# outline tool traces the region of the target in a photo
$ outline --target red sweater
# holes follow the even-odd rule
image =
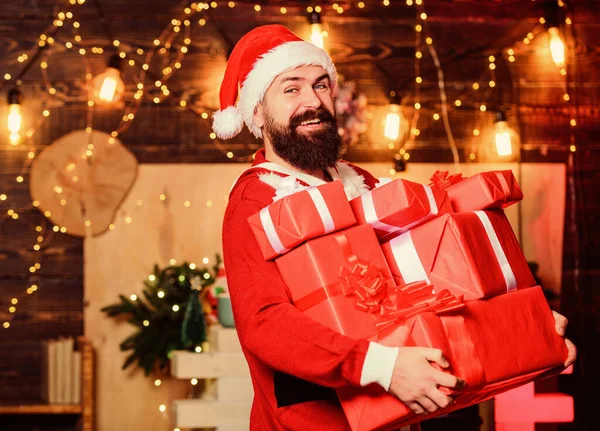
[[[360,385],[362,368],[369,345],[366,340],[354,340],[325,327],[303,314],[292,305],[288,291],[274,262],[264,260],[247,219],[273,202],[276,190],[263,175],[274,177],[261,168],[249,170],[242,174],[231,191],[223,226],[223,252],[234,316],[243,351],[248,362],[255,393],[249,429],[259,431],[286,430],[350,430],[333,388],[348,385]],[[377,180],[367,172],[355,166],[345,164],[336,171],[351,167],[362,184],[363,192],[374,187]],[[256,153],[254,165],[265,162],[264,151]],[[307,186],[307,182],[299,181],[300,185]]]

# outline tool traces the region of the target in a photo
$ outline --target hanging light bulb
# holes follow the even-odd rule
[[[520,140],[519,136],[508,124],[505,112],[501,110],[497,112],[497,114],[494,126],[493,136],[496,152],[498,156],[507,158],[512,156],[517,152],[520,145]]]
[[[22,116],[21,112],[22,94],[17,88],[12,88],[8,94],[8,101],[9,109],[7,118],[8,122],[9,140],[11,145],[18,145],[21,139],[20,133],[22,125]]]
[[[550,37],[549,42],[550,51],[554,62],[557,67],[561,68],[565,66],[565,45],[561,37],[559,29],[556,27],[549,27],[548,32]]]
[[[124,84],[121,78],[121,60],[119,56],[115,54],[110,59],[105,71],[95,77],[92,84],[93,86],[93,94],[95,102],[99,104],[108,104],[116,101],[120,99],[124,90]]]
[[[322,25],[321,17],[319,13],[314,11],[309,14],[309,21],[311,29],[311,33],[310,38],[312,43],[320,48],[324,49],[324,35]]]
[[[386,146],[391,149],[404,139],[405,139],[409,128],[409,124],[403,114],[401,106],[394,100],[390,100],[389,104],[375,107],[372,112],[372,121],[367,131],[368,138],[373,144],[381,146]]]
[[[389,105],[389,111],[386,115],[384,125],[384,131],[383,133],[385,138],[391,141],[394,141],[398,139],[400,132],[400,123],[401,119],[400,114],[400,107],[397,105]]]

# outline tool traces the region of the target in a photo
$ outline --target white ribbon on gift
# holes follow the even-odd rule
[[[405,283],[424,280],[430,283],[427,273],[419,257],[411,236],[411,232],[409,231],[390,241],[390,245],[394,259]],[[492,247],[493,251],[504,277],[507,293],[517,289],[517,283],[514,273],[502,248],[500,242],[488,216],[484,211],[474,211],[480,220]]]
[[[324,235],[335,230],[335,224],[321,191],[316,187],[304,188],[309,195],[315,206],[322,222],[324,226]],[[278,254],[284,254],[290,250],[284,247],[278,235],[269,211],[269,207],[265,207],[260,212],[260,220],[268,240],[274,251]]]
[[[407,225],[402,227],[390,225],[380,221],[375,209],[372,192],[361,195],[361,202],[364,212],[366,222],[378,230],[389,233],[403,233],[408,231],[414,227],[438,215],[439,211],[433,192],[430,186],[426,185],[422,185],[426,193],[430,207],[430,212],[421,218]],[[392,181],[390,178],[380,178],[380,182],[375,187],[380,187]]]
[[[517,289],[517,282],[514,273],[502,248],[496,233],[487,214],[483,211],[474,211],[480,220],[486,232],[488,239],[489,239],[505,280],[506,288],[508,293]]]

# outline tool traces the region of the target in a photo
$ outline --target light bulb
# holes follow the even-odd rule
[[[21,127],[22,121],[21,108],[20,104],[9,104],[8,123],[8,129],[11,134],[19,134]]]
[[[366,131],[368,140],[373,144],[379,146],[389,148],[395,147],[405,139],[410,128],[407,120],[403,114],[401,106],[399,104],[399,98],[394,95],[390,97],[388,104],[379,106],[373,109],[369,114],[370,121]]]
[[[400,130],[400,113],[391,111],[387,113],[385,120],[384,129],[384,137],[389,140],[394,141],[398,138]]]
[[[503,130],[502,123],[498,122],[500,123],[496,123],[495,132],[495,140],[496,150],[499,156],[503,157],[512,155],[512,146],[510,134],[509,130]]]
[[[22,96],[19,90],[15,88],[9,92],[8,97],[9,108],[7,122],[8,123],[9,139],[11,145],[18,145],[21,139],[20,133],[22,125],[22,117],[21,108]]]
[[[560,33],[557,27],[551,27],[547,30],[550,36],[549,45],[552,58],[556,66],[560,68],[564,67],[565,63],[565,45],[560,35]]]
[[[321,24],[315,23],[316,24],[311,24],[311,42],[315,45],[321,48],[324,48],[324,37],[323,37]]]
[[[324,49],[324,37],[322,25],[321,18],[319,13],[313,11],[309,15],[309,19],[311,31],[310,39],[312,43],[320,48]]]
[[[514,151],[520,144],[520,139],[517,133],[511,128],[510,128],[506,119],[506,114],[502,111],[498,111],[497,118],[494,127],[493,135],[494,139],[495,149],[498,156],[503,157],[508,157],[513,156]]]
[[[120,58],[115,55],[111,59],[105,71],[94,78],[93,85],[94,98],[97,104],[108,104],[120,99],[121,96],[124,90],[124,84],[121,78],[120,63]]]

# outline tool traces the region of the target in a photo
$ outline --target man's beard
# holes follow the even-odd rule
[[[342,148],[342,140],[338,133],[335,117],[324,107],[320,107],[314,110],[307,111],[291,118],[287,127],[276,124],[272,116],[265,112],[265,123],[263,132],[268,134],[275,154],[293,166],[303,171],[322,170],[334,166],[339,159]],[[313,132],[298,133],[297,128],[304,121],[316,118],[321,121],[321,128]]]

